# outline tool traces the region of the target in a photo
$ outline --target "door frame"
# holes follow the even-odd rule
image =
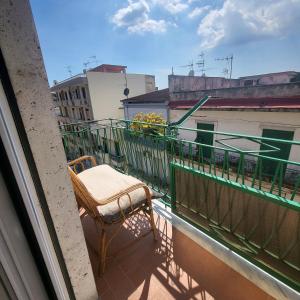
[[[59,299],[75,299],[74,293],[66,266],[63,257],[55,230],[45,198],[45,196],[41,185],[22,121],[13,89],[7,72],[2,54],[0,49],[0,134],[4,147],[16,184],[15,188],[19,190],[28,220],[28,230],[32,230],[32,238],[38,241],[32,250],[36,252],[34,257],[39,263],[39,270],[43,278],[43,282],[47,285],[51,295],[55,295]]]

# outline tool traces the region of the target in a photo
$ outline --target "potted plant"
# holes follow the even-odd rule
[[[163,150],[164,146],[165,139],[166,121],[163,116],[155,113],[140,113],[142,112],[136,114],[128,127],[126,131],[126,139],[132,142],[138,143],[143,145],[147,147],[157,147],[161,150]]]

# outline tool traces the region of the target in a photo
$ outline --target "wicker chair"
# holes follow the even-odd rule
[[[98,275],[104,274],[106,257],[108,247],[113,238],[117,235],[126,219],[142,211],[143,211],[150,223],[151,229],[148,233],[152,231],[154,239],[156,241],[156,230],[153,215],[151,199],[153,197],[153,193],[145,184],[133,177],[121,173],[106,165],[97,166],[95,158],[91,156],[84,156],[72,161],[68,164],[68,168],[74,189],[77,202],[79,207],[83,207],[87,213],[95,222],[99,236],[101,232],[100,247],[100,260],[98,270]],[[112,236],[108,239],[106,231],[108,226],[113,224],[118,224],[117,228],[113,231]]]

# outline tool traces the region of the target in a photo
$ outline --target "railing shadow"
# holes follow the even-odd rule
[[[233,271],[227,266],[201,248],[173,226],[163,217],[159,215],[155,215],[159,236],[158,241],[154,241],[151,234],[141,239],[108,260],[107,269],[101,278],[95,277],[101,299],[109,299],[112,293],[116,299],[148,299],[152,297],[166,299],[267,299],[262,297],[263,292]],[[112,243],[109,254],[121,249],[127,243],[134,240],[150,228],[148,223],[144,216],[136,215],[123,227],[119,235]],[[98,262],[97,247],[99,243],[99,238],[93,222],[89,216],[82,214],[82,222],[93,268],[96,275]],[[243,296],[245,289],[250,289],[251,298]],[[238,289],[231,279],[239,281]]]

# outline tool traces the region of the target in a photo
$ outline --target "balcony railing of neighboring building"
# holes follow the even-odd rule
[[[121,171],[139,178],[164,195],[161,200],[177,214],[248,260],[297,290],[300,289],[299,275],[300,263],[300,162],[276,157],[281,145],[295,152],[300,146],[300,141],[283,140],[230,133],[187,128],[176,125],[170,126],[120,120],[106,120],[64,125],[61,129],[62,138],[67,158],[71,160],[83,155],[94,155],[99,164],[108,164]],[[210,134],[213,138],[213,143],[207,144],[185,138]]]

